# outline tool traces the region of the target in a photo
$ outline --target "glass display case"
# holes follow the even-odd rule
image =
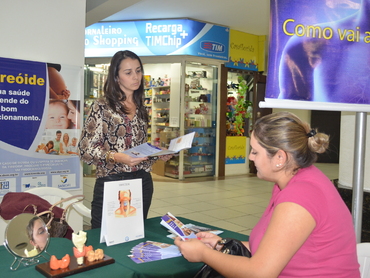
[[[195,132],[195,136],[192,147],[184,152],[180,155],[173,158],[166,163],[165,170],[165,175],[168,176],[181,179],[189,177],[206,176],[213,176],[215,172],[216,137],[217,97],[217,66],[208,65],[200,63],[195,63],[187,62],[185,68],[184,79],[184,84],[182,109],[183,113],[182,118],[183,124],[181,130],[181,134],[187,134],[191,132]]]

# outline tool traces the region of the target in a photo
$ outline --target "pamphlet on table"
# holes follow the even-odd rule
[[[176,257],[178,257],[182,255],[177,246],[173,244],[164,243],[151,241],[146,241],[138,244],[131,249],[131,254],[127,255],[136,263],[140,263],[166,259]],[[208,231],[213,233],[218,234],[222,233],[223,231],[191,224],[184,225],[181,221],[169,212],[160,218],[161,220],[160,224],[167,228],[171,233],[168,237],[174,238],[178,236],[184,240],[188,238],[196,238],[196,233],[203,231]]]
[[[191,133],[181,136],[171,140],[170,144],[168,149],[164,150],[149,143],[145,143],[130,149],[124,151],[123,153],[130,155],[132,157],[147,157],[165,155],[171,154],[175,154],[183,150],[191,148],[195,132],[191,132]]]
[[[131,254],[127,256],[129,256],[134,262],[139,263],[148,262],[166,259],[176,257],[178,257],[182,255],[177,246],[173,244],[162,243],[158,242],[151,241],[147,241],[138,244],[131,249]]]
[[[104,192],[102,218],[102,223],[100,239],[100,243],[105,242],[109,246],[134,240],[144,238],[143,206],[142,201],[142,179],[134,179],[130,180],[124,180],[108,182],[104,182]]]

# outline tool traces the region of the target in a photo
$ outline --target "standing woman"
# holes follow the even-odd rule
[[[148,112],[144,104],[144,89],[143,68],[141,60],[135,53],[126,50],[117,52],[112,58],[110,65],[107,79],[104,85],[104,96],[93,103],[83,129],[78,147],[78,151],[81,159],[88,164],[96,164],[96,177],[92,205],[92,228],[101,228],[104,182],[131,179],[142,179],[143,205],[143,218],[147,217],[153,194],[153,183],[150,171],[155,159],[146,157],[142,158],[134,158],[121,152],[147,142],[147,131],[149,119]],[[161,156],[162,160],[167,161],[171,156]]]
[[[360,274],[356,251],[356,239],[351,214],[332,182],[317,168],[313,164],[317,158],[317,153],[325,152],[329,144],[329,136],[318,132],[293,114],[286,112],[281,112],[262,117],[256,121],[250,140],[251,148],[249,159],[255,162],[258,178],[274,183],[271,200],[261,218],[250,234],[250,241],[243,244],[251,250],[252,258],[224,254],[211,249],[220,238],[214,234],[203,232],[196,234],[199,239],[183,241],[176,237],[175,243],[187,260],[194,262],[204,262],[226,277],[287,277],[294,278],[298,277],[359,278]]]

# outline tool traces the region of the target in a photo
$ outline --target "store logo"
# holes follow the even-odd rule
[[[68,180],[66,176],[62,176],[60,181],[63,183],[66,183]]]
[[[9,181],[1,181],[0,184],[0,189],[9,189],[10,187]]]
[[[201,49],[208,51],[217,53],[221,53],[225,51],[225,46],[222,44],[216,42],[204,41],[202,42],[201,43]]]

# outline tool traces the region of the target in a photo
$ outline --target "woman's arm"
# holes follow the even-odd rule
[[[192,262],[204,262],[226,277],[231,277],[235,278],[242,277],[277,277],[300,247],[301,247],[313,230],[316,224],[314,219],[308,211],[301,206],[294,203],[285,202],[276,206],[270,222],[265,234],[262,239],[258,248],[251,258],[227,255],[213,250],[209,248],[199,240],[193,240],[183,241],[176,239],[175,244],[178,245],[185,258]]]

